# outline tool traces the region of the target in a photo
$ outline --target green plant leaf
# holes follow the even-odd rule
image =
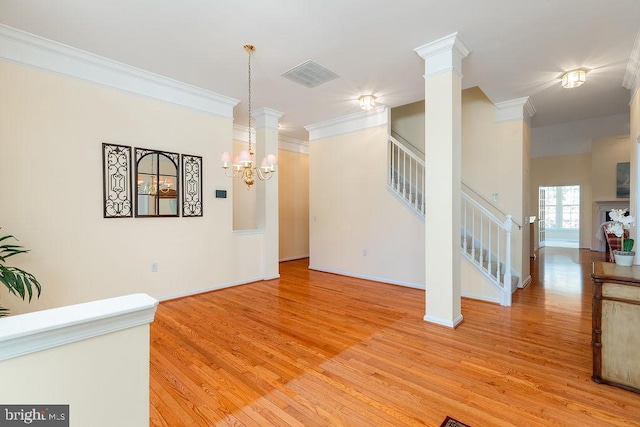
[[[10,266],[3,265],[9,257],[29,252],[30,251],[19,245],[5,243],[0,245],[0,283],[5,285],[9,292],[25,300],[28,294],[28,300],[30,303],[34,295],[40,298],[41,290],[41,286],[35,276],[19,268]],[[0,318],[9,314],[9,310],[0,305]],[[0,236],[0,243],[12,238],[18,240],[12,235]]]
[[[635,243],[634,239],[630,239],[626,238],[628,239],[624,239],[623,244],[623,251],[624,251],[628,252],[633,251],[634,243]]]

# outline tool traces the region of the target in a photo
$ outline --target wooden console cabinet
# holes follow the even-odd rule
[[[594,286],[592,312],[593,381],[623,388],[640,394],[640,266],[622,267],[613,263],[595,262],[592,275]]]

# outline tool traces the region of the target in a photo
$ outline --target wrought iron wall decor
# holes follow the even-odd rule
[[[135,148],[136,168],[135,174],[137,178],[135,208],[136,217],[179,217],[179,154],[140,148]]]
[[[202,157],[198,156],[188,155],[183,154],[182,157],[182,217],[196,217],[203,216],[202,191]]]
[[[104,218],[120,218],[133,217],[132,200],[131,169],[131,147],[112,144],[102,143],[103,165],[103,212]]]

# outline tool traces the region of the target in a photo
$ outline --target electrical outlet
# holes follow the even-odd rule
[[[492,196],[492,200],[494,203],[499,201],[499,194],[497,193],[493,193]]]
[[[363,256],[367,256],[367,250],[365,249],[364,248],[362,252]]]
[[[158,262],[156,261],[155,261],[151,263],[151,272],[158,272],[159,268]]]

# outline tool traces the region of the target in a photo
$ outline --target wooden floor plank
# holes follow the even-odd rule
[[[281,263],[279,279],[239,286],[161,303],[151,327],[150,425],[155,426],[386,426],[438,426],[449,415],[472,426],[640,426],[640,395],[591,381],[591,260],[604,260],[602,253],[560,248],[544,248],[532,265],[532,284],[514,294],[511,308],[463,298],[463,324],[454,330],[424,322],[424,291],[308,270],[308,259]]]

